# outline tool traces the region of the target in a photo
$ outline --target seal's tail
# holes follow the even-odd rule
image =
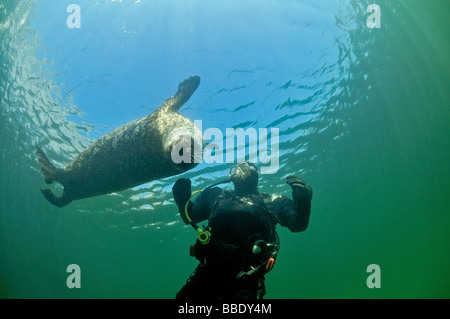
[[[41,166],[41,171],[40,171],[44,178],[46,183],[50,184],[56,181],[61,182],[58,178],[58,171],[63,170],[57,168],[53,165],[40,147],[37,144],[36,147],[37,149],[36,154],[38,158],[38,162]],[[49,189],[40,189],[45,198],[52,204],[58,207],[62,207],[68,204],[72,201],[64,192],[62,196],[58,197]]]

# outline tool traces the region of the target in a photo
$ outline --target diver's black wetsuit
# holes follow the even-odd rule
[[[283,196],[273,197],[267,194],[260,194],[256,190],[242,194],[235,191],[225,190],[218,187],[208,188],[204,191],[192,202],[188,203],[188,212],[192,222],[197,223],[207,219],[211,234],[211,240],[209,244],[204,245],[197,241],[195,245],[195,257],[200,260],[200,264],[191,275],[186,284],[178,293],[176,297],[182,299],[252,299],[261,298],[265,294],[264,277],[266,272],[265,267],[269,257],[276,257],[276,253],[279,247],[278,237],[275,230],[277,223],[288,228],[294,232],[304,231],[308,226],[311,207],[311,201],[312,191],[308,186],[309,192],[297,191],[293,185],[293,200]],[[262,247],[262,253],[256,253],[252,250],[257,240],[269,244]],[[184,211],[184,205],[178,205],[181,217],[188,224]],[[241,272],[247,272],[261,265],[258,270],[249,275],[243,275],[237,278]]]

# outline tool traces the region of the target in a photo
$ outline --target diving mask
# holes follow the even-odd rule
[[[244,162],[233,166],[230,168],[229,173],[230,180],[234,183],[238,183],[244,180],[250,176],[252,171],[252,170],[256,170],[256,169],[253,164],[249,164],[248,162]]]

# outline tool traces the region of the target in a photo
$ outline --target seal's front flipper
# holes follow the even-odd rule
[[[49,189],[41,189],[41,191],[45,198],[52,204],[60,208],[65,206],[69,204],[72,200],[70,199],[63,193],[64,194],[60,197],[55,196],[53,192]]]

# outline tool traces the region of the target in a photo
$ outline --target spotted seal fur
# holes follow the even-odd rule
[[[36,154],[41,167],[41,172],[47,184],[58,182],[64,186],[63,194],[58,197],[49,189],[41,189],[42,193],[49,202],[58,207],[62,207],[75,200],[124,190],[154,180],[176,175],[191,169],[200,162],[196,157],[198,153],[193,151],[202,145],[202,138],[201,133],[189,119],[179,114],[178,110],[191,96],[200,84],[200,76],[192,76],[181,82],[175,95],[168,99],[156,110],[148,116],[130,122],[108,133],[94,142],[71,161],[64,169],[55,167],[38,145]],[[190,151],[191,162],[174,163],[171,156],[174,147],[176,152]],[[181,127],[191,134],[177,134]]]

